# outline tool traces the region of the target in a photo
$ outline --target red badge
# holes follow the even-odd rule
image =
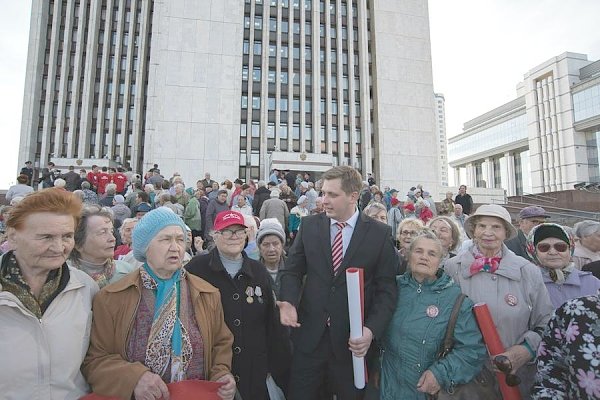
[[[438,307],[434,305],[431,305],[427,307],[426,312],[427,316],[431,318],[434,318],[438,316],[439,312],[439,311]]]
[[[507,294],[504,299],[505,299],[505,302],[510,306],[515,306],[518,304],[518,300],[516,296],[512,294]]]

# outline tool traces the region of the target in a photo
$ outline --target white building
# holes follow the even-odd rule
[[[440,183],[442,187],[448,187],[448,164],[447,141],[446,131],[445,108],[445,99],[442,93],[434,93],[435,103],[435,115],[438,146],[437,145],[438,153],[438,163],[440,170],[440,175],[441,179]]]
[[[407,188],[418,182],[432,189],[440,184],[438,156],[421,151],[437,144],[434,108],[427,1],[307,0],[168,0],[33,0],[19,162],[33,160],[39,169],[51,160],[59,166],[124,165],[141,172],[158,163],[163,173],[179,172],[189,184],[209,170],[215,178],[265,178],[273,164],[320,172],[334,165],[352,165],[364,173],[373,172],[379,184]]]
[[[524,81],[518,84],[516,99],[465,123],[463,133],[450,139],[448,146],[450,165],[454,170],[456,184],[466,184],[472,187],[504,188],[508,195],[514,195],[572,189],[575,184],[583,182],[600,182],[598,143],[600,138],[600,61],[593,62],[588,60],[586,55],[567,52],[553,58],[530,70],[524,77]]]

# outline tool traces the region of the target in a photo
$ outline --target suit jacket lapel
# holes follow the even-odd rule
[[[331,274],[333,262],[332,258],[331,239],[331,234],[330,219],[323,212],[320,219],[319,217],[318,236],[317,240],[320,242],[321,249],[326,260],[325,264],[330,270],[327,272]]]

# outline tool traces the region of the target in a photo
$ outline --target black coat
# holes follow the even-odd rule
[[[391,227],[360,213],[351,239],[338,273],[333,277],[330,228],[330,220],[325,213],[315,215],[304,217],[296,238],[290,250],[281,278],[280,300],[289,302],[297,308],[299,327],[292,330],[292,340],[295,348],[309,354],[315,350],[326,328],[328,317],[330,318],[329,332],[332,340],[332,350],[339,360],[347,359],[351,363],[351,353],[348,348],[349,332],[349,322],[347,292],[345,270],[349,267],[359,267],[364,269],[364,325],[370,329],[376,339],[381,338],[396,308],[397,288],[395,278],[398,265],[398,256],[391,239]]]
[[[285,388],[287,384],[282,377],[286,375],[290,360],[289,342],[286,336],[285,329],[281,326],[273,295],[272,280],[263,264],[249,258],[243,252],[243,265],[235,278],[231,278],[224,268],[216,247],[210,253],[194,257],[185,267],[189,272],[204,279],[220,290],[225,322],[234,335],[232,369],[238,388],[243,400],[269,400],[266,384],[267,373],[271,373],[278,384]],[[248,296],[246,292],[249,287],[260,287],[262,292],[261,301],[255,292],[251,303],[247,302]]]
[[[254,198],[252,204],[253,213],[255,216],[259,216],[260,210],[264,201],[270,198],[270,190],[265,187],[260,187],[255,191]]]

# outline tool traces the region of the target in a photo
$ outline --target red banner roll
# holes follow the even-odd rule
[[[478,303],[473,306],[473,311],[475,316],[490,356],[493,357],[504,352],[505,350],[488,307],[486,303]],[[496,374],[502,396],[504,400],[521,400],[521,396],[518,387],[511,387],[506,384],[506,375],[501,372],[497,372]]]
[[[199,380],[187,380],[168,384],[167,385],[171,400],[221,400],[217,393],[218,390],[224,383]],[[119,400],[119,397],[103,396],[92,393],[81,398],[80,400]]]

